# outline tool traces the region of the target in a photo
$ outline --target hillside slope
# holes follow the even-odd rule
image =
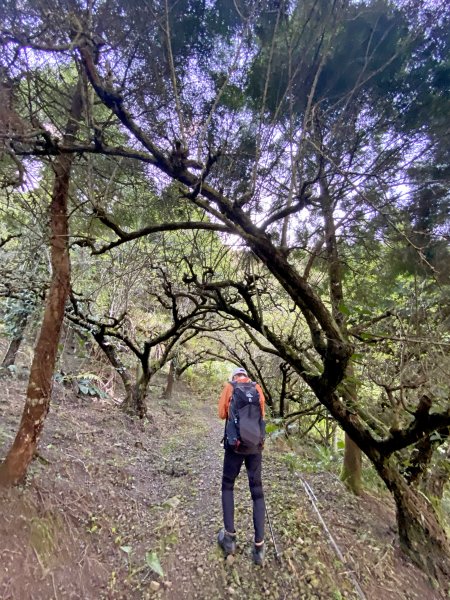
[[[250,557],[252,537],[251,504],[245,472],[241,472],[236,491],[236,524],[239,547],[236,559],[224,561],[215,541],[221,522],[220,494],[222,425],[216,417],[216,398],[201,398],[180,383],[171,401],[159,400],[160,387],[151,387],[149,402],[149,420],[144,423],[123,415],[113,402],[77,398],[74,394],[56,383],[53,402],[39,450],[24,487],[0,493],[0,591],[1,600],[86,599],[211,599],[237,597],[283,599],[287,600],[361,598],[358,585],[368,600],[439,599],[443,597],[430,587],[423,575],[401,555],[397,543],[393,505],[367,494],[357,499],[350,495],[334,475],[324,471],[297,472],[279,444],[268,442],[264,460],[264,481],[267,503],[282,561],[277,562],[268,527],[266,533],[268,555],[265,568],[254,567]],[[24,386],[15,381],[4,380],[0,408],[0,456],[4,455],[14,435],[22,408]],[[338,558],[304,485],[308,483],[317,500],[316,506],[344,558],[345,565]]]

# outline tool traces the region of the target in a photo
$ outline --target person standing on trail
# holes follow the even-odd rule
[[[224,456],[222,486],[222,501],[224,528],[219,531],[218,543],[226,556],[236,553],[236,532],[234,526],[234,485],[243,463],[245,463],[253,505],[253,520],[255,535],[252,556],[255,564],[263,566],[265,555],[264,536],[265,504],[262,483],[262,452],[264,441],[265,398],[261,386],[250,380],[245,369],[240,367],[233,371],[231,381],[225,385],[219,400],[219,417],[226,420],[224,439]]]

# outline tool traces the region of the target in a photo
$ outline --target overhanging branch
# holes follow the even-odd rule
[[[127,242],[147,236],[152,234],[166,231],[199,230],[212,231],[230,233],[230,229],[227,226],[205,221],[191,222],[192,221],[173,223],[162,223],[148,226],[136,231],[130,232],[126,232],[101,210],[96,208],[96,214],[102,223],[116,233],[119,239],[114,241],[99,248],[93,249],[92,254],[97,255],[101,254],[113,248],[121,245]],[[82,243],[86,243],[83,239]]]

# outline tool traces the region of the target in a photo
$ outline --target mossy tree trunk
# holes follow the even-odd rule
[[[344,420],[335,395],[328,395],[322,387],[322,391],[317,388],[316,393],[321,396],[325,404],[343,427],[351,430],[346,432],[351,440],[358,439],[358,447],[363,450],[392,494],[395,501],[400,544],[403,551],[422,569],[447,590],[450,579],[450,547],[446,532],[433,505],[420,490],[413,486],[409,485],[407,480],[399,470],[394,454],[396,445],[387,443],[375,443],[367,431],[363,431],[359,426],[359,417],[349,412]]]
[[[345,447],[343,463],[340,477],[350,491],[351,490],[356,495],[360,495],[362,488],[362,454],[360,449],[347,433],[345,435]]]
[[[50,241],[52,276],[45,304],[44,316],[34,352],[24,409],[18,431],[12,446],[0,468],[0,485],[16,485],[23,480],[34,454],[49,408],[54,370],[65,307],[70,288],[70,259],[69,255],[68,202],[71,168],[75,158],[74,154],[67,153],[57,156],[53,163],[54,181],[50,206]],[[82,111],[82,98],[80,84],[74,94],[63,142],[65,146],[71,144],[78,130]]]

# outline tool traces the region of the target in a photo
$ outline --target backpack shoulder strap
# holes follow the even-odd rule
[[[230,398],[228,406],[227,415],[227,420],[228,420],[233,404],[233,398],[236,387],[238,382],[233,380],[229,382],[232,386],[232,389]]]

